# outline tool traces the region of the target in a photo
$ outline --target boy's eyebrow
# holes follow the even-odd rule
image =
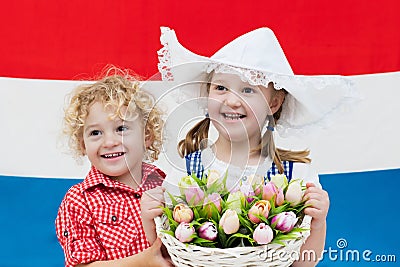
[[[93,123],[95,124],[86,125],[83,127],[85,131],[86,130],[91,128],[95,128],[98,127],[98,123]]]

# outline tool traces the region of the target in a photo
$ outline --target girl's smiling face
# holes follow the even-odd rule
[[[278,110],[283,101],[276,97],[276,92],[271,83],[267,88],[260,86],[254,86],[242,81],[239,76],[233,74],[215,73],[212,77],[209,89],[208,106],[208,112],[211,120],[218,131],[221,139],[221,137],[232,142],[249,142],[251,147],[257,146],[260,142],[261,134],[261,129],[265,122],[267,115],[271,115]]]
[[[121,120],[118,116],[114,118],[110,118],[114,111],[109,108],[104,110],[104,105],[100,102],[95,102],[89,109],[89,113],[84,124],[83,138],[82,147],[91,163],[101,172],[111,177],[117,177],[121,179],[127,178],[131,179],[132,174],[137,174],[141,170],[144,151],[145,151],[144,130],[140,117],[138,116],[133,120]],[[136,178],[141,180],[141,177]]]

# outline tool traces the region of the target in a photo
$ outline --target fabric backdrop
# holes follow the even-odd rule
[[[63,254],[55,236],[54,221],[59,204],[68,188],[82,179],[90,167],[86,161],[79,166],[65,150],[60,128],[65,95],[82,80],[92,79],[107,63],[134,70],[145,79],[153,76],[157,71],[157,50],[161,48],[159,38],[161,25],[175,29],[182,44],[196,53],[209,56],[229,41],[244,33],[259,27],[268,26],[275,32],[296,74],[338,74],[350,76],[358,87],[363,99],[351,112],[317,137],[301,139],[280,140],[282,145],[306,147],[311,149],[314,167],[321,173],[321,183],[330,194],[331,206],[328,216],[328,232],[323,261],[317,266],[395,266],[400,259],[399,246],[400,235],[396,226],[399,219],[396,194],[400,183],[400,143],[398,139],[400,107],[397,102],[400,97],[400,4],[397,0],[363,1],[284,0],[280,1],[193,1],[119,0],[78,1],[16,0],[3,2],[0,11],[0,136],[2,152],[0,156],[0,259],[0,267],[63,266]],[[151,86],[163,88],[155,80]],[[159,163],[162,167],[165,163],[162,157]]]

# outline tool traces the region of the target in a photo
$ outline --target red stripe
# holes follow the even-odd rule
[[[147,0],[138,1],[124,0],[116,1],[106,0],[88,1],[70,0],[46,1],[45,0],[3,1],[0,13],[1,22],[0,33],[0,76],[57,79],[74,79],[92,76],[106,64],[110,63],[132,69],[144,77],[149,77],[157,71],[157,62],[156,51],[160,48],[159,35],[159,27],[165,25],[175,29],[182,43],[195,52],[210,55],[223,45],[239,35],[261,26],[269,26],[274,30],[280,41],[295,72],[299,74],[342,74],[346,75],[394,71],[400,70],[400,2],[396,0],[368,1],[362,0],[347,0],[325,1],[318,0],[298,1],[258,1],[261,5],[249,4],[256,1],[245,2],[228,0],[220,1],[204,0],[191,2]]]

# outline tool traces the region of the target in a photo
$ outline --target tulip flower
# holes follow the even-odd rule
[[[242,184],[240,187],[240,191],[242,192],[244,196],[247,200],[248,203],[250,203],[255,199],[252,197],[256,195],[251,185],[252,184]]]
[[[229,209],[225,211],[220,220],[219,224],[223,229],[223,231],[227,234],[231,234],[235,233],[239,230],[240,224],[238,216],[236,211],[231,209]]]
[[[197,185],[196,181],[189,175],[182,177],[180,181],[178,182],[178,186],[180,190],[181,194],[184,194],[185,189],[194,185]]]
[[[300,180],[294,180],[289,183],[285,196],[286,201],[288,201],[292,207],[298,204],[302,201],[303,196],[303,192]]]
[[[184,193],[187,203],[192,206],[194,205],[198,205],[204,198],[204,193],[197,184],[186,188],[184,191]]]
[[[245,199],[244,194],[240,191],[236,191],[236,192],[229,194],[228,199],[227,197],[226,204],[228,209],[235,210],[237,214],[241,214],[242,210],[243,205],[244,207]]]
[[[275,205],[278,206],[282,205],[284,202],[284,196],[283,189],[281,188],[278,189],[278,194],[276,196],[275,201]]]
[[[214,204],[218,212],[221,212],[221,196],[217,193],[213,193],[209,195],[204,199],[203,207],[206,211],[208,215],[208,217],[209,219],[212,215],[212,211],[213,209],[212,207]]]
[[[220,179],[220,173],[216,170],[210,170],[208,175],[207,178],[207,186],[208,188],[213,184],[216,182],[218,182]]]
[[[290,211],[291,212],[283,212],[278,214],[272,218],[271,223],[273,225],[275,225],[275,229],[279,230],[283,232],[288,232],[292,230],[297,222],[298,218],[296,216],[294,212]]]
[[[261,222],[261,220],[256,216],[261,216],[265,218],[268,218],[268,215],[271,208],[270,202],[266,200],[259,200],[251,207],[248,213],[249,220],[256,224]]]
[[[262,190],[262,199],[265,200],[271,200],[275,195],[275,202],[276,206],[279,206],[283,204],[284,200],[284,196],[283,191],[282,189],[277,187],[274,183],[270,182],[266,183],[268,184],[263,185]]]
[[[200,237],[207,240],[213,241],[217,238],[218,232],[216,227],[213,223],[208,221],[208,222],[203,223],[199,228],[198,231],[199,238]]]
[[[180,203],[175,206],[173,210],[173,219],[177,222],[179,223],[184,222],[188,223],[192,221],[194,215],[192,210],[186,204]]]
[[[282,174],[277,174],[273,176],[271,176],[270,182],[274,183],[277,187],[282,189],[286,187],[288,185],[288,181],[286,175]]]
[[[188,223],[183,222],[179,224],[175,231],[175,236],[179,241],[183,242],[183,243],[192,241],[193,239],[192,235],[195,233],[195,230],[193,226],[192,226]]]
[[[262,191],[262,199],[265,200],[271,200],[274,195],[277,195],[278,191],[278,189],[274,183],[270,182],[269,182],[264,185],[263,184]]]
[[[273,231],[270,226],[265,224],[266,223],[260,223],[254,231],[253,234],[253,238],[258,244],[262,245],[267,244],[271,242],[273,238]]]

